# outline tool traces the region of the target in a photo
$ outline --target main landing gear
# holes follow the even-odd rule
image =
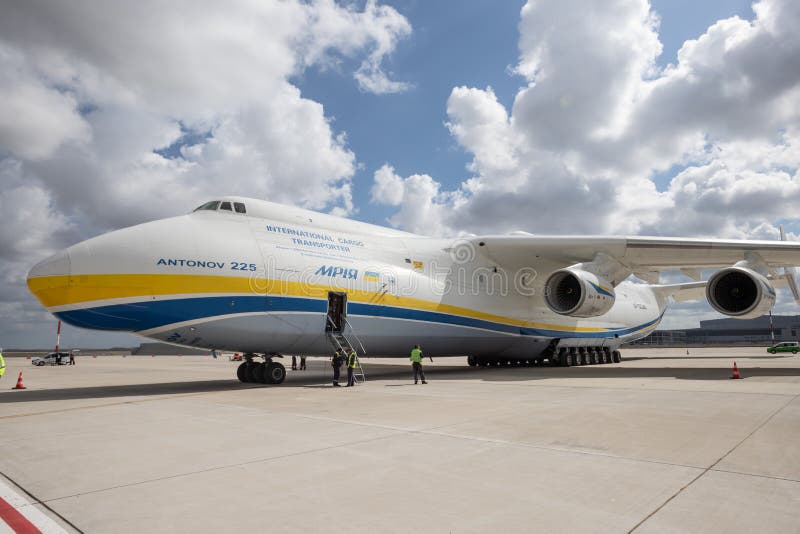
[[[272,361],[272,357],[282,357],[279,355],[263,355],[264,362],[258,362],[253,360],[259,356],[252,353],[244,354],[245,361],[237,367],[237,377],[242,383],[281,384],[286,376],[286,368],[280,363]]]
[[[468,365],[473,367],[477,366],[486,367],[503,367],[507,366],[520,367],[527,367],[544,365],[545,359],[541,358],[519,359],[515,359],[488,357],[482,357],[468,356],[467,361]]]
[[[483,357],[467,356],[467,362],[469,366],[494,367],[505,367],[509,366],[518,367],[522,366],[527,367],[545,365],[545,361],[549,361],[550,365],[568,367],[572,366],[606,364],[611,363],[620,363],[621,359],[620,350],[611,350],[607,347],[563,347],[556,350],[554,345],[553,350],[549,349],[544,354],[549,356],[526,359],[514,359],[491,357]]]
[[[613,363],[620,363],[621,359],[621,353],[617,350],[611,350],[607,347],[562,347],[552,360],[553,364],[566,367],[584,365],[591,365]]]

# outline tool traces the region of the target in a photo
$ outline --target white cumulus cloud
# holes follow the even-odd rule
[[[695,39],[684,42],[674,63],[660,69],[656,62],[662,48],[658,37],[659,17],[647,0],[529,0],[521,11],[519,61],[514,71],[526,81],[508,110],[498,100],[491,88],[454,87],[447,102],[448,128],[455,140],[472,158],[458,187],[449,192],[429,176],[427,187],[438,202],[410,200],[411,179],[388,179],[379,170],[373,200],[398,207],[389,222],[407,229],[417,228],[416,221],[438,218],[434,233],[487,233],[525,230],[534,233],[635,234],[777,239],[779,223],[796,224],[800,185],[800,4],[793,0],[761,0],[753,5],[754,21],[734,17],[717,21]]]
[[[53,250],[107,230],[186,211],[219,194],[243,194],[344,214],[354,212],[350,182],[357,165],[356,155],[347,145],[345,132],[336,131],[320,103],[304,97],[291,80],[310,68],[342,70],[341,64],[356,64],[351,75],[361,90],[378,93],[399,92],[408,86],[392,79],[384,65],[401,40],[411,35],[411,25],[395,8],[369,0],[361,7],[328,0],[261,2],[238,0],[223,3],[202,1],[97,3],[80,0],[68,3],[35,0],[3,4],[0,17],[0,200],[6,223],[0,231],[0,272],[4,277],[0,298],[7,304],[0,309],[0,335],[6,345],[18,338],[15,322],[29,311],[35,318],[41,310],[24,289],[24,276],[31,264]]]

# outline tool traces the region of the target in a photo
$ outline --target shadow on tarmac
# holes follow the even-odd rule
[[[637,368],[608,364],[567,368],[546,366],[536,367],[491,367],[437,366],[426,367],[425,372],[430,383],[442,380],[480,380],[496,382],[517,382],[564,378],[671,378],[685,380],[729,380],[732,369],[700,367],[684,368],[676,367]],[[235,379],[101,386],[18,391],[0,395],[0,403],[34,402],[79,399],[119,398],[218,392],[279,387],[284,388],[336,389],[330,383],[331,376],[313,372],[306,375],[289,374],[286,381],[279,386],[256,384],[244,384]],[[403,383],[382,384],[385,387],[399,387],[413,385],[413,376],[410,366],[380,364],[372,367],[367,362],[364,366],[368,382],[407,380]],[[738,367],[743,378],[782,377],[800,377],[800,368],[771,368],[749,367],[745,365]]]
[[[710,360],[736,360],[738,356],[671,356],[653,357],[650,356],[638,357],[625,356],[623,361],[652,360],[668,360],[687,361]],[[739,356],[738,358],[765,360],[780,359],[792,357],[792,355],[759,355],[757,356]]]
[[[101,398],[112,398],[146,396],[167,395],[235,390],[260,387],[257,385],[243,384],[236,380],[210,380],[205,381],[194,381],[104,386],[99,386],[37,390],[31,389],[0,395],[0,404],[7,403]]]

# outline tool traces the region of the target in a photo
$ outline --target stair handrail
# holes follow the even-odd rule
[[[332,326],[332,330],[335,331],[336,327],[336,325],[333,320],[330,314],[326,314],[327,323],[328,323]]]
[[[363,344],[358,336],[355,332],[354,328],[349,322],[346,317],[343,317],[345,324],[350,327],[350,331],[357,342],[363,354],[366,355],[366,350]],[[345,339],[352,345],[347,337],[345,335]],[[343,336],[344,334],[344,328],[343,330]]]

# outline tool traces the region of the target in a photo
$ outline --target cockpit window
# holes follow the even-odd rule
[[[234,205],[236,213],[240,213],[244,214],[246,213],[246,209],[244,204],[239,202],[235,202]]]
[[[215,210],[219,207],[220,201],[211,201],[202,205],[194,210],[195,211],[206,210]]]
[[[223,201],[225,202],[222,202],[219,208],[221,210],[233,211],[232,209],[231,202],[227,201]]]

